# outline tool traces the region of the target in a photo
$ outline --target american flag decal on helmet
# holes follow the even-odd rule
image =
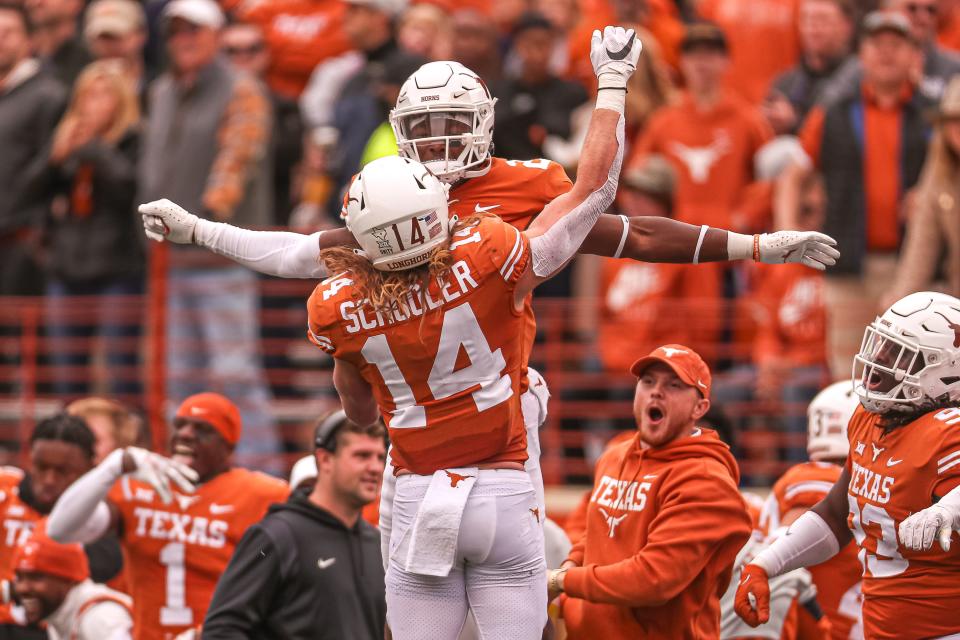
[[[442,231],[442,226],[439,221],[438,216],[436,211],[433,211],[428,214],[419,218],[420,221],[424,223],[428,230],[428,238],[431,239],[437,236]]]

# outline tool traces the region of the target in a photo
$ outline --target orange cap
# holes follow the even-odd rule
[[[682,381],[698,390],[705,398],[709,398],[712,379],[709,368],[699,355],[693,350],[683,345],[675,344],[670,344],[659,347],[646,356],[636,361],[629,370],[635,375],[640,376],[643,371],[652,364],[659,362],[663,363],[670,367]]]
[[[86,554],[81,544],[60,544],[48,537],[43,523],[39,523],[27,541],[15,549],[12,564],[14,570],[36,572],[60,577],[73,582],[81,582],[89,577],[89,568]]]
[[[191,396],[184,400],[176,412],[176,417],[180,417],[207,422],[215,428],[230,445],[236,444],[240,437],[241,431],[241,417],[238,409],[229,399],[222,395],[211,392],[206,392]]]

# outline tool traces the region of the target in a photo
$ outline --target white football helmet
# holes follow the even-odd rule
[[[447,198],[448,186],[442,183],[420,163],[397,156],[387,156],[371,162],[364,167],[349,187],[345,223],[374,267],[384,271],[400,271],[415,267],[425,262],[434,248],[445,243],[449,237],[449,218]]]
[[[808,422],[808,436],[807,449],[810,459],[814,461],[845,459],[848,453],[849,445],[847,437],[847,426],[859,403],[858,397],[854,394],[851,382],[848,380],[834,383],[819,392],[809,405],[807,410]]]
[[[854,358],[853,373],[854,389],[864,407],[874,413],[917,411],[945,400],[960,401],[960,299],[934,292],[919,292],[903,297],[866,328],[860,352]]]
[[[445,183],[452,184],[461,179],[483,175],[489,168],[488,161],[491,151],[495,100],[491,95],[486,85],[478,75],[460,63],[449,61],[438,61],[424,64],[402,85],[395,108],[391,111],[389,119],[396,137],[400,154],[422,163]]]

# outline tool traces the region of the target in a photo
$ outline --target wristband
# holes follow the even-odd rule
[[[623,224],[623,229],[620,241],[616,251],[612,257],[615,258],[620,258],[629,234],[630,227],[628,218],[624,215],[619,215],[620,218]]]
[[[760,234],[753,234],[753,259],[756,263],[760,261],[760,249],[759,245],[760,239]]]
[[[620,90],[609,90],[615,87],[606,87],[598,91],[595,109],[610,109],[622,115],[624,114],[626,89]]]
[[[707,232],[709,228],[707,225],[701,225],[700,231],[693,258],[692,264],[699,264],[699,256],[702,246],[703,241]]]

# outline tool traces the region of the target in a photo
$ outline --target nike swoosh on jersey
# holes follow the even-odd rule
[[[485,213],[501,206],[497,205],[481,206],[480,204],[475,204],[475,213]]]
[[[888,467],[892,467],[900,463],[904,460],[900,459],[895,460],[891,458],[887,460],[886,465]]]
[[[336,560],[335,556],[327,559],[318,558],[317,565],[321,570],[328,568],[334,564]]]
[[[233,511],[234,509],[233,505],[220,505],[215,503],[211,503],[209,507],[210,512],[213,514],[223,514],[228,513]]]

